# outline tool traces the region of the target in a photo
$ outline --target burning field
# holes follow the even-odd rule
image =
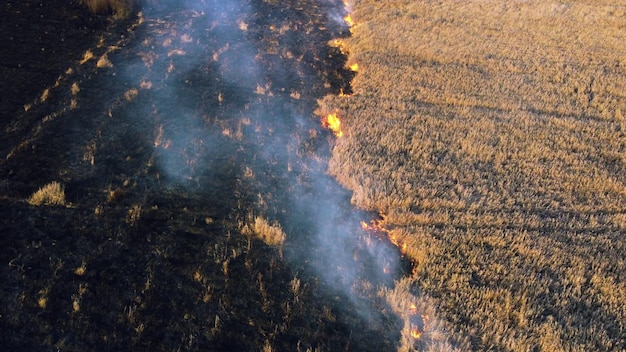
[[[406,351],[492,350],[533,351],[624,350],[626,303],[624,137],[626,105],[624,7],[603,0],[588,2],[406,1],[235,0],[26,2],[3,3],[2,84],[0,223],[1,245],[0,343],[5,350]]]

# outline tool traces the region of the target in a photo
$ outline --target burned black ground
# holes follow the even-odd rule
[[[345,68],[345,56],[327,44],[330,39],[349,33],[341,22],[333,21],[329,13],[343,14],[342,4],[301,1],[287,5],[258,1],[236,3],[255,10],[241,15],[249,29],[231,32],[238,24],[231,21],[205,21],[203,15],[182,7],[146,10],[143,24],[135,17],[115,22],[64,1],[23,1],[4,4],[2,72],[3,90],[0,148],[1,277],[0,343],[7,350],[313,350],[392,350],[397,344],[402,323],[375,291],[376,285],[389,285],[397,271],[364,289],[357,302],[313,272],[311,261],[324,261],[324,252],[303,255],[314,239],[309,229],[319,220],[306,217],[312,209],[331,206],[328,194],[342,201],[337,207],[350,213],[349,194],[324,173],[332,136],[321,129],[313,111],[322,95],[348,91],[353,72]],[[271,247],[240,230],[253,213],[281,222],[289,236],[281,248]],[[53,180],[65,185],[66,206],[28,205],[30,195]],[[157,50],[169,37],[178,38],[187,30],[196,39],[187,45],[186,55],[165,55]],[[368,219],[371,214],[338,215],[325,221],[358,228],[358,218]],[[360,243],[353,243],[355,260],[370,256]],[[112,67],[98,67],[95,62],[106,54]],[[252,42],[253,58],[238,55],[236,49],[248,50]],[[211,60],[211,54],[227,46],[222,58]],[[301,207],[293,207],[293,194],[304,200]],[[228,13],[239,11],[236,6],[212,10]],[[251,64],[263,81],[245,79],[253,74]],[[96,58],[83,60],[88,49]],[[204,55],[201,60],[189,60],[191,55]],[[365,306],[377,317],[362,313]],[[290,28],[288,35],[275,28]],[[363,271],[381,269],[365,265]],[[321,183],[327,195],[318,192]],[[232,79],[223,78],[236,71]]]

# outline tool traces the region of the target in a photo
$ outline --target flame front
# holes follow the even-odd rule
[[[359,68],[359,67],[358,63],[354,63],[349,66],[350,70],[355,71],[353,72],[357,72]]]
[[[386,236],[389,241],[400,250],[402,254],[406,254],[407,248],[407,244],[398,238],[397,234],[383,227],[382,220],[374,220],[369,224],[361,220],[361,226],[363,230],[373,233],[380,237],[382,235]]]
[[[343,136],[343,132],[341,129],[341,122],[336,113],[331,113],[322,121],[323,127],[330,129],[337,137],[341,137]]]
[[[345,47],[345,43],[341,40],[336,39],[331,42],[330,41],[330,45],[339,49],[342,54],[347,54],[347,51]]]

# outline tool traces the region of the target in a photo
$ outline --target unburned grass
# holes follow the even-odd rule
[[[354,94],[348,97],[328,97],[320,102],[320,111],[338,111],[345,136],[337,140],[330,163],[330,173],[353,192],[352,202],[363,209],[381,212],[392,236],[415,262],[412,281],[438,308],[438,318],[450,324],[453,341],[468,341],[473,350],[624,350],[626,272],[624,230],[626,126],[622,116],[626,108],[626,72],[624,58],[623,6],[600,0],[591,2],[573,1],[565,3],[535,1],[517,2],[478,1],[458,2],[393,1],[382,4],[370,0],[355,4],[353,36],[344,40],[344,46],[360,69],[353,83]]]

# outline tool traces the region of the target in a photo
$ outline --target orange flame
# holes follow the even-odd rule
[[[391,243],[395,246],[400,249],[401,253],[406,254],[407,248],[408,248],[407,244],[400,240],[395,233],[383,227],[381,220],[371,221],[371,224],[368,224],[362,221],[361,222],[361,226],[363,230],[374,233],[379,237],[384,234]]]
[[[322,123],[323,127],[330,129],[334,133],[336,137],[341,137],[343,136],[343,132],[341,129],[341,122],[336,113],[332,113],[327,116],[327,117],[323,119]]]
[[[353,25],[355,24],[351,17],[351,15],[346,15],[348,16],[344,17],[344,20],[349,27],[355,26]]]
[[[339,49],[342,54],[346,54],[347,52],[346,46],[344,42],[341,40],[336,39],[331,42],[330,41],[330,45]]]
[[[418,340],[417,339],[421,338],[422,334],[417,327],[413,327],[411,330],[411,335],[414,339]]]
[[[390,274],[391,272],[391,263],[390,261],[386,261],[384,264],[383,269],[383,273],[386,274]]]
[[[382,227],[380,223],[382,222],[379,220],[372,220],[369,225],[363,221],[360,222],[362,229],[367,231],[374,232],[384,233],[388,234],[390,232],[389,231]]]
[[[358,63],[354,63],[349,66],[350,70],[355,71],[353,72],[357,72],[359,68],[359,67]]]
[[[417,307],[415,303],[411,303],[409,310],[410,334],[412,338],[416,340],[421,338],[426,328],[428,316],[424,316],[418,313]]]

